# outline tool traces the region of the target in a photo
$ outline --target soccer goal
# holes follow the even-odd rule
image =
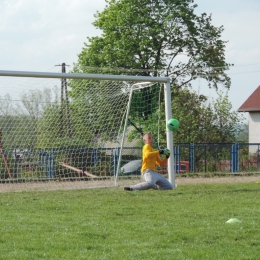
[[[95,74],[57,73],[40,72],[0,71],[0,86],[1,90],[0,101],[0,191],[44,190],[65,189],[77,189],[120,186],[132,184],[140,181],[140,175],[142,140],[142,133],[152,131],[155,137],[157,148],[167,146],[173,155],[173,133],[167,130],[166,123],[171,117],[171,95],[169,78],[159,77],[131,76]],[[174,156],[170,156],[167,169],[161,169],[168,177],[171,183],[175,186],[174,169]]]

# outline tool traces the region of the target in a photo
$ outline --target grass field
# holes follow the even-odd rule
[[[249,183],[217,184],[196,184],[180,185],[172,191],[156,191],[152,190],[135,192],[127,192],[119,188],[76,190],[64,191],[0,193],[0,217],[1,221],[0,230],[0,259],[8,260],[21,259],[147,259],[239,259],[259,259],[260,245],[260,185],[254,182]],[[231,218],[237,218],[243,222],[234,224],[227,224],[226,221]]]

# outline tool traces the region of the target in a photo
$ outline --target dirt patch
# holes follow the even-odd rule
[[[33,191],[56,190],[86,189],[91,188],[111,187],[115,186],[113,178],[109,179],[100,180],[96,181],[59,181],[39,182],[17,183],[10,183],[0,184],[0,192],[10,192]],[[260,174],[252,174],[254,175],[249,175],[215,176],[199,176],[194,177],[181,175],[177,175],[175,181],[177,185],[195,184],[228,183],[242,183],[259,182],[260,185]],[[132,185],[141,182],[140,177],[137,177],[133,179],[122,179],[118,180],[118,184],[120,187]]]
[[[177,185],[192,184],[201,184],[220,183],[243,183],[256,182],[260,182],[260,175],[255,175],[251,176],[238,176],[220,177],[216,177],[218,176],[212,177],[177,177],[175,181]]]

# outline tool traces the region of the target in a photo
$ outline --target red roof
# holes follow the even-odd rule
[[[256,112],[260,111],[260,86],[258,86],[258,87],[248,98],[240,107],[238,110],[238,112]]]

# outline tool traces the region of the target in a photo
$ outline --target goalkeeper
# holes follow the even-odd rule
[[[170,155],[170,151],[168,149],[156,150],[152,148],[153,143],[154,141],[153,136],[151,132],[148,132],[143,135],[143,140],[145,144],[142,150],[142,169],[141,167],[142,178],[146,181],[129,187],[124,187],[124,190],[130,191],[139,190],[144,190],[152,188],[158,190],[169,190],[174,189],[172,185],[165,177],[158,173],[156,169],[156,165],[162,167],[166,164],[168,159]],[[161,159],[160,154],[166,155],[165,159]]]

